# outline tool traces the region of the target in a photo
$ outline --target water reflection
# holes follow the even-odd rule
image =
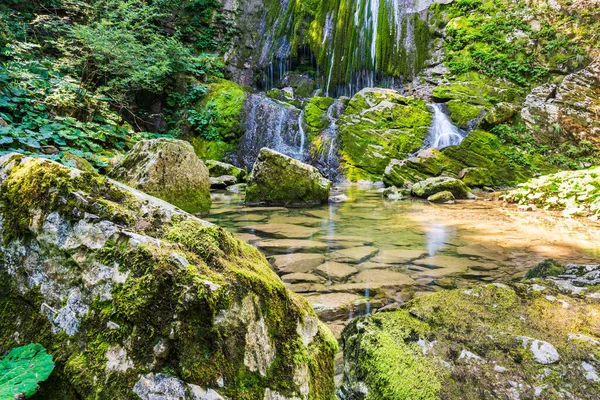
[[[522,275],[524,271],[546,258],[552,257],[563,263],[595,263],[600,245],[600,228],[588,222],[568,223],[541,213],[519,213],[503,209],[500,203],[483,201],[459,202],[455,205],[433,205],[421,200],[390,201],[383,199],[381,193],[374,189],[353,186],[343,188],[335,194],[345,194],[350,200],[346,202],[327,204],[316,208],[244,207],[242,194],[220,193],[213,195],[213,209],[206,219],[226,228],[263,251],[288,288],[307,297],[322,318],[344,319],[350,316],[369,313],[387,303],[405,299],[406,293],[439,290],[450,279],[459,286],[469,285],[473,280],[492,282],[513,279]]]
[[[455,236],[456,229],[438,221],[432,223],[424,228],[426,240],[427,252],[430,256],[434,256],[445,248],[447,243],[451,237]]]

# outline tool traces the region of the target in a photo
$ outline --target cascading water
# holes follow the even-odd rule
[[[268,98],[263,94],[249,94],[244,103],[245,125],[245,133],[238,151],[236,163],[250,169],[256,159],[261,148],[267,147],[302,161],[306,158],[305,150],[305,142],[306,138],[302,124],[303,114],[300,110],[292,106],[282,104]]]
[[[320,133],[323,146],[320,154],[313,158],[311,163],[316,166],[323,175],[334,182],[340,181],[341,177],[339,169],[338,150],[339,145],[337,138],[337,130],[338,132],[337,120],[343,109],[344,105],[338,98],[329,107],[327,111],[327,117],[329,121],[328,127]]]
[[[431,126],[429,130],[429,139],[426,147],[431,147],[439,149],[460,144],[465,137],[466,133],[454,125],[452,123],[442,109],[442,105],[434,103],[429,105],[432,107],[434,112]]]

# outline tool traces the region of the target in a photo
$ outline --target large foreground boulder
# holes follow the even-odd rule
[[[340,392],[340,399],[387,400],[458,399],[600,399],[600,363],[597,358],[600,341],[597,298],[566,296],[559,291],[552,281],[538,281],[524,284],[490,284],[466,290],[462,289],[441,292],[417,298],[405,304],[397,311],[381,313],[352,321],[342,334],[345,361],[343,382]]]
[[[434,178],[430,178],[416,183],[411,189],[411,194],[417,197],[423,198],[427,198],[437,193],[446,191],[452,194],[456,199],[465,199],[473,197],[473,196],[469,188],[461,181],[455,178],[449,177],[436,177]]]
[[[286,289],[261,253],[221,228],[196,218],[165,202],[93,173],[82,172],[51,161],[12,154],[0,158],[0,358],[14,347],[32,342],[44,345],[57,363],[55,372],[42,388],[42,399],[221,399],[333,399],[333,359],[337,346],[331,334],[318,320],[307,302]]]
[[[211,205],[209,173],[207,168],[194,152],[193,147],[187,142],[179,140],[162,138],[142,141],[137,143],[118,166],[111,171],[110,177],[146,193],[164,200],[190,213],[203,213],[208,211]]]
[[[316,168],[270,149],[262,147],[249,179],[245,199],[247,204],[263,204],[297,206],[306,205],[317,205],[328,201],[331,186],[331,182],[322,176]]]

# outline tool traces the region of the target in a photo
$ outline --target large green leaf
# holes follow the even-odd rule
[[[38,344],[30,344],[25,346],[12,349],[10,353],[0,362],[0,399],[14,399],[16,395],[23,395],[28,398],[35,394],[38,388],[38,383],[46,380],[50,375],[54,368],[54,364],[52,360],[52,356],[48,355],[44,347]]]

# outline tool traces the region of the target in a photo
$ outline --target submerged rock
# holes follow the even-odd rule
[[[119,165],[112,170],[109,176],[114,179],[134,188],[166,201],[188,212],[195,213],[207,212],[211,206],[209,174],[205,165],[196,155],[192,146],[184,141],[172,139],[152,139],[138,142],[126,156]]]
[[[287,290],[259,251],[219,227],[192,216],[165,202],[98,175],[69,168],[52,161],[12,154],[0,158],[0,314],[0,355],[16,346],[32,342],[40,343],[49,350],[57,364],[52,385],[42,386],[42,398],[88,398],[127,399],[136,397],[152,399],[261,399],[275,391],[285,397],[303,399],[331,399],[333,395],[333,360],[337,345],[330,332],[318,322],[311,308],[305,300]]]
[[[461,181],[455,178],[449,177],[437,177],[435,178],[430,178],[416,183],[411,189],[411,194],[417,197],[423,198],[427,198],[437,193],[446,191],[451,193],[456,199],[463,199],[472,198],[473,196],[469,188]]]
[[[245,199],[247,204],[261,204],[295,206],[320,204],[328,202],[331,182],[323,177],[316,168],[270,149],[264,147],[260,152],[249,179]]]
[[[338,394],[341,399],[389,399],[536,398],[599,398],[600,390],[593,375],[600,365],[596,358],[598,337],[582,336],[583,332],[598,332],[594,327],[598,324],[597,305],[594,300],[569,298],[569,308],[565,309],[562,303],[554,299],[564,297],[554,288],[549,299],[532,289],[535,285],[529,283],[512,285],[494,284],[481,286],[471,289],[446,290],[413,299],[396,311],[384,312],[352,321],[341,334],[344,347],[344,373],[342,385]]]

